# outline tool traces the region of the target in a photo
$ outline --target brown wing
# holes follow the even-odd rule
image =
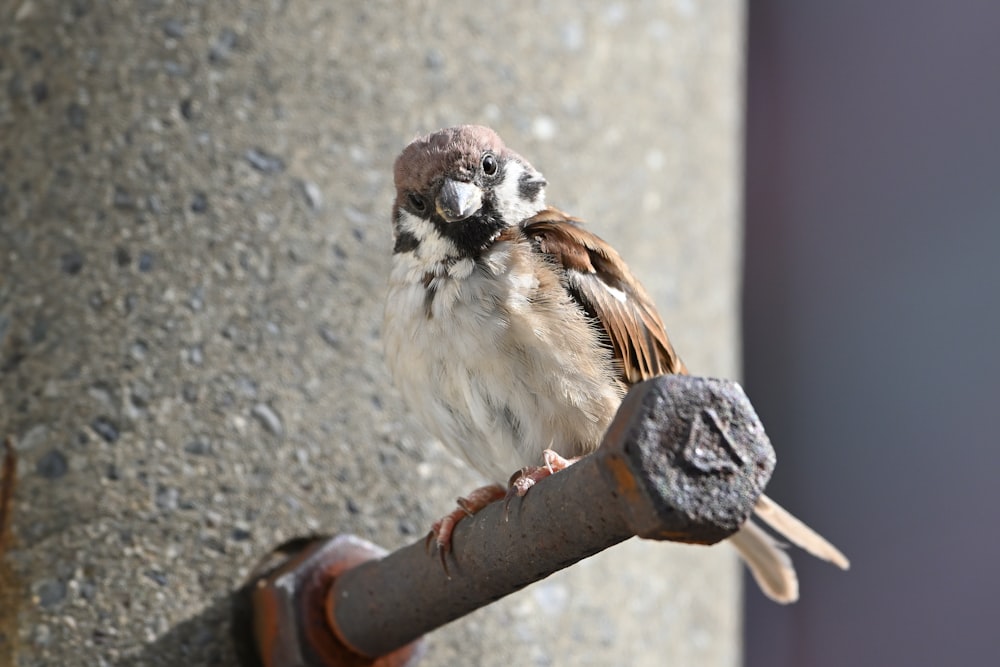
[[[523,231],[542,252],[550,256],[564,271],[564,284],[574,299],[603,329],[616,359],[621,365],[624,382],[628,385],[659,375],[671,373],[688,373],[686,368],[671,346],[663,324],[650,297],[632,274],[617,252],[602,240],[580,226],[579,221],[554,208],[548,208],[526,222]]]

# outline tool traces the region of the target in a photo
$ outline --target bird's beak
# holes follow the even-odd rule
[[[446,178],[439,192],[435,203],[438,214],[448,222],[456,222],[467,218],[479,210],[482,205],[482,190],[474,184]]]

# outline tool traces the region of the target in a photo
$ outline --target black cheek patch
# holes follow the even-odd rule
[[[419,241],[416,236],[409,232],[405,231],[400,231],[396,236],[393,253],[404,253],[411,252],[419,246]]]
[[[518,189],[518,194],[522,199],[531,201],[535,200],[546,183],[545,179],[537,175],[528,172],[524,172],[519,176]]]

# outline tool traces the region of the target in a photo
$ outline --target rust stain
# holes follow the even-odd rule
[[[16,477],[16,455],[11,437],[7,436],[4,441],[4,455],[0,478],[0,555],[3,554],[9,539],[10,527],[13,505],[13,494]]]
[[[3,443],[4,453],[2,467],[0,471],[0,667],[13,667],[16,649],[17,631],[17,608],[19,588],[12,569],[6,562],[5,551],[12,539],[11,526],[12,522],[14,490],[16,479],[17,460],[12,438],[8,436]]]
[[[634,474],[629,468],[627,462],[619,456],[610,455],[606,459],[605,464],[612,474],[617,492],[630,500],[636,496],[638,492],[638,484]]]

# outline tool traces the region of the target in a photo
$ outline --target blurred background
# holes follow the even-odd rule
[[[744,343],[746,385],[777,449],[779,462],[770,493],[832,539],[853,559],[847,577],[822,564],[797,557],[804,599],[790,608],[776,607],[747,585],[746,665],[992,665],[1000,651],[997,623],[1000,592],[998,518],[1000,455],[993,419],[1000,403],[998,335],[1000,312],[1000,3],[885,0],[878,3],[775,0],[748,3],[748,65]]]

